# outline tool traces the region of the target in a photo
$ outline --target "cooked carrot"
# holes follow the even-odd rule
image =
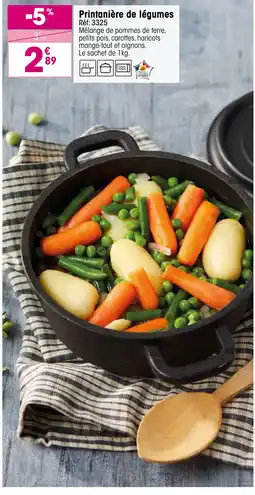
[[[55,256],[65,254],[70,252],[79,244],[88,245],[93,243],[101,237],[102,233],[101,229],[98,223],[93,221],[88,221],[76,226],[76,227],[46,237],[41,240],[41,249],[44,254],[48,256]]]
[[[113,321],[119,319],[122,314],[135,300],[137,294],[135,289],[133,285],[129,282],[121,282],[115,286],[107,296],[105,300],[101,304],[95,311],[92,316],[89,320],[90,323],[104,327]]]
[[[133,285],[135,286],[141,305],[144,309],[151,310],[158,308],[159,304],[159,299],[150,281],[146,272],[143,268],[139,268],[129,274],[129,278]]]
[[[125,332],[131,333],[142,332],[149,332],[159,330],[163,330],[167,328],[168,324],[167,320],[164,318],[156,318],[158,319],[151,320],[147,322],[136,325],[127,329]]]
[[[149,220],[149,224],[155,243],[162,245],[171,249],[171,254],[175,254],[177,250],[178,245],[176,235],[172,226],[163,197],[160,193],[155,192],[149,195],[147,202],[148,206]]]
[[[179,219],[181,223],[181,228],[186,232],[198,208],[203,200],[204,194],[204,190],[193,185],[189,184],[183,193],[180,197],[174,210],[172,217],[172,219]]]
[[[192,275],[187,273],[182,270],[169,265],[166,269],[163,275],[163,279],[165,279],[176,285],[201,301],[205,304],[214,309],[220,310],[230,303],[237,295],[227,290],[222,288],[203,280],[201,280]]]
[[[196,261],[198,257],[206,243],[215,224],[220,213],[220,210],[213,204],[208,201],[203,201],[200,205],[195,214],[187,231],[180,249],[178,255],[178,260],[182,263],[186,265],[193,265]]]
[[[67,228],[71,228],[83,222],[90,220],[93,215],[100,213],[103,206],[109,205],[112,201],[113,195],[118,192],[124,192],[131,185],[125,176],[118,176],[109,183],[105,188],[78,211],[70,220],[67,224]]]

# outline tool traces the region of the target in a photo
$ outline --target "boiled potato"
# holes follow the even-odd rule
[[[128,229],[126,224],[127,220],[120,220],[118,216],[116,215],[112,215],[102,212],[102,217],[108,220],[111,224],[111,228],[107,231],[107,235],[108,235],[115,241],[125,237],[126,234]]]
[[[110,254],[112,267],[119,277],[128,280],[131,272],[139,268],[144,268],[155,290],[158,294],[161,292],[162,284],[162,277],[161,279],[162,272],[159,266],[145,249],[139,246],[133,241],[126,239],[121,239],[118,241],[113,243]]]
[[[42,286],[46,293],[58,304],[67,311],[80,318],[87,319],[91,316],[94,311],[98,301],[99,295],[95,287],[87,281],[80,279],[69,274],[55,270],[48,269],[41,273],[39,278]]]
[[[131,323],[131,321],[124,319],[117,319],[119,320],[115,320],[108,324],[105,328],[111,329],[119,331],[124,331],[130,327]]]
[[[162,189],[160,188],[158,184],[157,184],[153,181],[146,181],[134,185],[135,190],[136,194],[136,203],[138,197],[147,197],[151,194],[157,192],[163,195]]]
[[[224,219],[217,223],[213,229],[209,238],[203,250],[202,259],[204,269],[207,275],[212,278],[215,277],[228,281],[235,281],[240,277],[242,268],[242,259],[245,248],[246,240],[245,231],[242,225],[237,220],[231,219]]]

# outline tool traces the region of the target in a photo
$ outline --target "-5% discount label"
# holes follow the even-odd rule
[[[9,77],[72,77],[72,61],[71,44],[69,43],[36,43],[38,42],[22,43],[13,42],[9,44]]]

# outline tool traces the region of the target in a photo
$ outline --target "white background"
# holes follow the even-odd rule
[[[38,77],[71,77],[72,73],[72,50],[71,43],[40,43],[36,42],[32,43],[23,43],[13,42],[8,44],[9,58],[8,56],[9,64],[9,77]],[[31,46],[37,46],[41,48],[43,52],[48,47],[50,47],[50,57],[55,56],[57,60],[54,65],[46,65],[44,61],[47,55],[44,52],[43,59],[38,64],[38,66],[43,66],[43,72],[25,72],[25,67],[34,59],[35,55],[29,56],[25,56],[25,50]]]
[[[104,58],[103,56],[95,57],[79,56],[79,10],[86,9],[94,12],[99,10],[99,7],[87,6],[82,7],[78,6],[73,6],[73,78],[74,82],[87,83],[95,82],[100,83],[129,83],[148,84],[149,82],[164,83],[179,83],[179,7],[171,5],[165,6],[152,6],[148,5],[134,6],[131,5],[127,6],[100,6],[100,10],[105,11],[112,10],[124,12],[124,17],[120,19],[107,18],[108,24],[104,29],[108,27],[114,28],[140,28],[141,32],[144,27],[164,28],[167,34],[161,36],[161,42],[145,42],[146,49],[131,49],[127,58],[132,60],[132,67],[144,60],[151,66],[154,67],[151,74],[150,80],[137,78],[134,67],[132,77],[79,77],[79,58],[95,60]],[[139,18],[139,10],[144,11],[145,9],[149,12],[174,12],[174,18],[160,19],[153,19]],[[125,14],[130,10],[137,12],[137,18],[127,19]],[[113,57],[106,55],[104,59],[124,59],[122,55]],[[148,35],[152,36],[151,31]],[[93,27],[91,22],[90,27]]]

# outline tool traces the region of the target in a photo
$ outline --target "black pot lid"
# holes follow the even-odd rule
[[[239,184],[247,191],[249,195],[253,196],[253,92],[250,92],[226,106],[214,120],[209,130],[207,138],[207,151],[209,161],[219,169],[229,175],[236,179]]]

